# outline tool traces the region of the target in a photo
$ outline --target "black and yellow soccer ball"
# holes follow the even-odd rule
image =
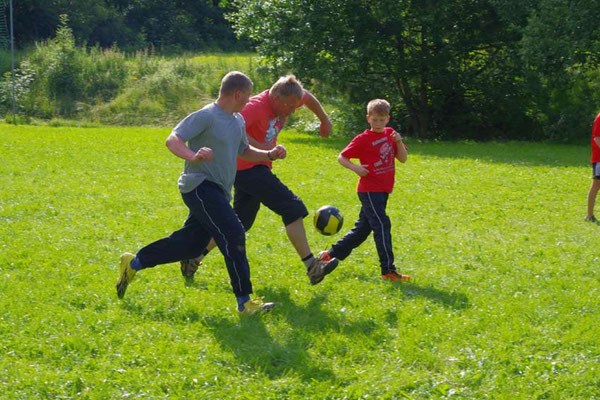
[[[343,225],[343,217],[339,209],[331,205],[327,205],[320,208],[316,211],[314,216],[313,221],[315,227],[321,234],[329,236],[335,234],[340,231]]]

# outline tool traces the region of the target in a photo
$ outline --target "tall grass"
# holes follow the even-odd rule
[[[67,119],[85,123],[91,123],[145,126],[154,125],[169,126],[217,97],[221,79],[225,73],[231,70],[240,70],[252,78],[258,91],[270,86],[272,74],[268,69],[260,66],[256,54],[214,54],[174,57],[160,57],[148,51],[140,51],[129,56],[115,47],[108,49],[77,47],[71,31],[64,19],[54,38],[38,44],[30,54],[19,63],[16,76],[18,112],[23,116],[46,120]],[[0,114],[6,114],[11,108],[12,81],[6,74],[0,84]]]
[[[138,54],[134,59],[129,61],[131,75],[125,89],[109,102],[97,105],[90,110],[96,121],[105,124],[134,125],[173,125],[189,113],[212,101],[217,97],[222,77],[231,70],[238,70],[247,74],[255,82],[255,90],[261,90],[271,86],[267,72],[261,72],[256,56],[251,54],[224,54],[195,56],[191,58],[149,58],[144,54]]]
[[[0,125],[0,237],[0,350],[0,397],[11,399],[38,398],[81,398],[340,399],[444,399],[592,399],[600,397],[600,338],[594,329],[600,316],[597,243],[600,226],[583,222],[590,172],[588,147],[519,143],[409,143],[409,162],[398,166],[395,190],[388,205],[398,268],[413,277],[411,283],[394,285],[379,279],[375,247],[370,238],[318,286],[310,286],[302,264],[289,243],[279,217],[264,208],[246,239],[256,294],[280,303],[271,313],[260,318],[239,319],[221,254],[210,253],[192,285],[186,286],[175,263],[140,272],[121,302],[115,296],[118,254],[136,249],[177,229],[187,215],[175,185],[183,163],[164,149],[168,129],[134,128],[60,128]],[[279,140],[288,148],[288,158],[275,164],[275,173],[302,197],[310,211],[328,203],[339,207],[347,219],[342,233],[350,229],[360,209],[355,190],[356,176],[336,163],[337,152],[348,142],[283,131]],[[307,233],[313,251],[324,249],[341,236],[321,237],[306,219]]]

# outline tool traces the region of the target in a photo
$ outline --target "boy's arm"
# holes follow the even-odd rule
[[[244,160],[252,162],[259,161],[272,161],[285,158],[287,154],[285,148],[281,145],[279,145],[270,150],[265,150],[259,149],[251,145],[249,145],[243,153],[239,154],[239,157]]]
[[[404,164],[407,160],[408,153],[406,148],[402,140],[401,134],[394,130],[391,135],[392,139],[396,142],[397,148],[397,150],[396,159]]]
[[[306,107],[310,109],[319,119],[321,123],[320,126],[320,137],[328,137],[332,129],[332,124],[327,114],[318,100],[313,94],[306,90],[305,91],[306,101],[305,103]]]
[[[595,136],[593,139],[597,146],[598,145],[600,148],[600,136]]]
[[[205,147],[200,148],[197,152],[192,151],[191,149],[187,147],[183,139],[182,139],[173,131],[166,140],[166,145],[169,150],[175,155],[185,160],[195,163],[206,161],[211,161],[213,158],[213,153],[212,149]]]
[[[338,162],[343,166],[353,171],[357,174],[362,177],[366,176],[369,172],[365,167],[365,166],[355,164],[345,157],[340,154],[338,157]]]
[[[249,135],[247,135],[248,143],[255,148],[264,150],[268,150],[273,149],[273,143],[271,142],[260,142]]]

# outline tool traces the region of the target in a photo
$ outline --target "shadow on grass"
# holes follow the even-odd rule
[[[466,309],[470,306],[468,298],[465,294],[456,292],[454,291],[450,292],[438,289],[432,286],[420,286],[413,282],[393,282],[385,281],[381,283],[388,286],[388,292],[396,292],[400,290],[405,298],[409,299],[415,297],[421,297],[429,299],[444,306],[458,310]],[[360,281],[365,282],[372,282],[373,278],[372,273],[362,272],[358,272],[353,276]]]
[[[520,165],[543,166],[572,167],[582,167],[589,164],[589,149],[585,146],[526,142],[492,142],[480,143],[464,142],[439,142],[409,143],[409,154],[414,154],[433,157],[467,159],[474,159],[489,162]]]
[[[524,142],[513,141],[509,142],[476,142],[468,141],[446,142],[422,142],[408,139],[409,154],[413,154],[431,157],[467,159],[475,159],[490,162],[520,165],[574,167],[581,167],[589,164],[589,146]],[[315,135],[305,134],[288,138],[282,138],[282,143],[287,142],[303,145],[334,149],[341,151],[353,137],[333,136],[325,139]]]
[[[209,317],[202,320],[203,324],[211,331],[222,348],[228,351],[238,359],[240,363],[247,365],[254,370],[260,370],[272,378],[286,376],[291,369],[300,376],[303,381],[309,382],[314,380],[326,381],[336,377],[331,369],[318,366],[312,359],[308,350],[312,344],[312,339],[317,332],[334,331],[350,336],[360,332],[367,335],[377,327],[372,320],[365,319],[354,323],[346,323],[321,308],[327,297],[323,295],[317,295],[306,305],[301,306],[294,303],[287,290],[266,289],[261,291],[260,295],[279,304],[269,315],[241,317],[239,321],[217,317]],[[293,327],[293,331],[274,338],[266,328],[265,321],[269,318],[275,319],[284,318]]]
[[[417,297],[423,297],[429,299],[446,307],[458,310],[462,310],[467,308],[470,306],[468,298],[465,294],[461,293],[444,291],[431,286],[426,286],[422,287],[410,282],[408,283],[394,283],[390,288],[390,290],[400,290],[406,298]]]
[[[305,145],[323,148],[334,149],[341,151],[349,143],[352,138],[350,137],[346,138],[346,137],[337,136],[325,138],[323,138],[317,135],[302,134],[301,136],[289,137],[285,138],[285,131],[279,141],[284,144],[284,147],[286,142],[301,145]]]

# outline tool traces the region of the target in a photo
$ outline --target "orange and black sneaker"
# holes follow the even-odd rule
[[[322,251],[318,254],[318,258],[323,262],[327,262],[331,261],[332,258],[328,251]]]
[[[410,280],[410,276],[406,275],[400,274],[396,271],[392,270],[384,274],[382,274],[382,278],[394,282],[407,282]]]
[[[326,252],[320,252],[318,257],[315,257],[313,261],[307,270],[307,274],[309,277],[311,285],[315,285],[321,282],[327,274],[331,273],[337,266],[340,261],[336,258],[331,256]]]

